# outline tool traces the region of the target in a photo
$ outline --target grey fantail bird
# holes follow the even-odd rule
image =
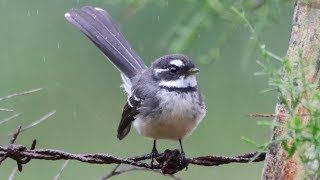
[[[202,94],[198,88],[195,74],[199,71],[195,66],[190,58],[184,55],[176,54],[166,55],[155,60],[149,69],[142,60],[132,48],[123,35],[112,21],[111,17],[105,10],[88,6],[77,9],[72,9],[64,15],[66,19],[83,33],[93,42],[120,72],[123,82],[123,87],[128,95],[128,99],[124,107],[118,129],[117,137],[121,140],[129,133],[132,123],[139,134],[154,140],[151,156],[152,157],[151,164],[158,153],[156,147],[156,140],[161,139],[174,140],[179,141],[181,150],[180,157],[180,163],[185,157],[181,141],[184,137],[189,136],[205,116],[206,110]]]

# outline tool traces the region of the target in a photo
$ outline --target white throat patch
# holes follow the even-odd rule
[[[160,81],[159,85],[164,87],[181,88],[196,87],[197,85],[196,77],[194,75],[190,75],[186,77],[184,76],[179,77],[179,79],[167,81],[165,80]]]

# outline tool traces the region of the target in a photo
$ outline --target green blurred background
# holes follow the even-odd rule
[[[252,75],[261,68],[254,61],[262,59],[252,42],[247,28],[230,9],[232,5],[247,12],[247,16],[256,28],[259,37],[269,50],[281,56],[285,55],[291,27],[291,18],[293,11],[293,3],[285,1],[271,1],[260,6],[251,5],[248,0],[236,4],[232,1],[204,1],[186,0],[173,1],[165,0],[155,1],[61,0],[0,0],[0,97],[16,92],[42,87],[44,90],[26,96],[22,96],[0,102],[0,107],[13,108],[16,112],[0,112],[0,120],[16,113],[22,113],[19,117],[0,126],[0,145],[8,144],[8,135],[19,125],[26,126],[52,110],[58,111],[53,117],[25,132],[16,141],[29,146],[35,137],[38,141],[38,148],[52,148],[76,153],[95,152],[108,153],[125,157],[149,153],[153,142],[140,136],[133,129],[128,137],[121,141],[116,138],[116,131],[122,108],[126,98],[120,87],[121,83],[119,73],[103,56],[94,45],[64,19],[64,13],[73,7],[80,7],[86,5],[98,6],[109,11],[131,44],[147,64],[162,55],[177,52],[186,54],[192,58],[201,71],[198,77],[200,86],[205,96],[208,110],[207,116],[192,135],[184,141],[184,147],[188,157],[213,154],[220,155],[234,155],[256,150],[257,148],[241,140],[242,136],[251,138],[260,143],[268,142],[270,135],[270,127],[257,125],[257,118],[250,118],[245,115],[251,113],[268,113],[273,112],[276,96],[276,92],[258,93],[267,87],[267,77],[259,77]],[[187,179],[259,179],[264,163],[253,163],[249,164],[232,164],[214,167],[189,166],[189,170],[180,172],[176,175]],[[52,179],[59,171],[64,161],[46,161],[34,160],[25,166],[23,172],[16,175],[14,179]],[[115,165],[94,165],[70,161],[60,179],[97,179],[112,169]],[[169,178],[150,172],[137,171],[114,177],[114,179],[167,179]],[[16,163],[11,160],[7,160],[0,167],[0,179],[7,179]],[[177,142],[159,141],[158,150],[179,148]]]

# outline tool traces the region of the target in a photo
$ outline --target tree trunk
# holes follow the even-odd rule
[[[320,84],[319,78],[320,60],[320,0],[305,1],[301,0],[296,3],[293,20],[291,36],[287,53],[287,57],[292,64],[302,61],[304,72],[306,72],[306,79],[308,83],[315,83]],[[291,158],[287,159],[287,155],[280,142],[277,140],[284,135],[286,130],[285,126],[278,126],[273,128],[272,133],[272,143],[269,147],[264,166],[262,177],[262,179],[271,180],[286,179],[284,180],[301,179],[303,174],[303,166],[297,154],[294,154]],[[275,113],[285,115],[274,118],[274,121],[281,125],[285,125],[288,120],[286,106],[279,101],[276,105]],[[297,109],[297,114],[306,114],[306,109],[300,104]],[[308,116],[301,116],[305,124],[308,120]],[[280,92],[286,97],[288,97],[284,92]],[[299,71],[298,67],[292,71]]]

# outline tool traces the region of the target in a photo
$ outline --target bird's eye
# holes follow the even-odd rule
[[[172,73],[176,73],[178,70],[178,68],[173,66],[174,67],[170,67],[170,72]]]

